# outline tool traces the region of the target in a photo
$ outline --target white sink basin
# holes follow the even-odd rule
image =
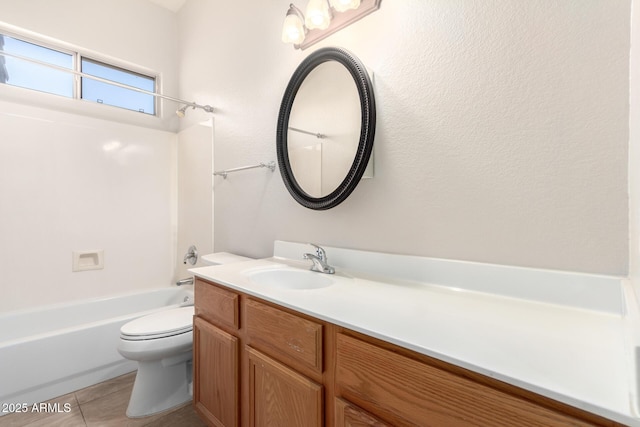
[[[246,273],[247,277],[256,284],[267,286],[273,288],[277,288],[293,290],[312,290],[327,287],[335,283],[335,280],[326,274],[314,272],[308,270],[288,269],[267,269],[263,270],[251,271]]]

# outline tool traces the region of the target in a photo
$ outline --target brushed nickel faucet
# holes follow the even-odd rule
[[[312,260],[313,264],[310,268],[311,272],[312,271],[328,274],[334,274],[335,272],[334,267],[328,265],[327,258],[325,250],[321,247],[312,243],[308,243],[316,249],[316,254],[305,253],[302,258]]]

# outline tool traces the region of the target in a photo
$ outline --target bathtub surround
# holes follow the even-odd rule
[[[214,119],[209,118],[203,121],[194,123],[179,132],[178,137],[177,155],[178,169],[178,196],[177,248],[175,281],[189,276],[187,269],[193,266],[183,263],[184,256],[191,245],[195,245],[201,255],[213,253],[213,226],[212,222],[213,206],[213,194],[212,190]]]
[[[176,134],[7,102],[0,100],[0,193],[3,201],[0,205],[0,266],[3,297],[0,301],[0,313],[25,308],[85,299],[170,285],[174,274],[175,163]],[[73,272],[73,252],[103,251],[103,269]]]
[[[175,279],[177,252],[177,134],[179,120],[175,113],[178,104],[163,100],[157,105],[161,115],[156,117],[93,103],[74,100],[0,84],[0,263],[2,298],[0,312],[100,297],[170,285]],[[148,71],[156,76],[161,93],[178,95],[177,65],[177,21],[174,13],[146,1],[130,0],[99,1],[69,0],[16,2],[0,0],[0,29],[63,47],[67,46],[92,58]],[[73,252],[103,250],[103,269],[73,272]],[[192,98],[208,104],[202,96]],[[113,22],[119,23],[115,32]]]

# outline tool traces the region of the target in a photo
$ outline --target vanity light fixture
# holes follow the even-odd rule
[[[291,4],[286,14],[283,26],[282,35],[283,42],[293,44],[295,49],[304,49],[312,45],[378,9],[379,9],[381,0],[309,0],[304,15],[299,8]]]
[[[305,26],[309,29],[317,29],[324,30],[328,28],[332,18],[327,0],[309,0],[306,10]]]
[[[295,5],[291,4],[287,12],[283,26],[282,37],[282,41],[285,43],[292,43],[295,45],[299,45],[304,41],[307,30],[304,24],[304,15]]]
[[[333,7],[336,11],[341,12],[343,12],[350,9],[357,9],[360,5],[361,1],[359,0],[330,0],[331,7]]]

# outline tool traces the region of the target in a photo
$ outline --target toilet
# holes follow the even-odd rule
[[[190,367],[193,337],[192,327],[194,306],[166,310],[138,318],[122,326],[118,350],[123,357],[138,362],[138,369],[126,416],[133,418],[148,416],[177,406],[191,399],[189,387],[191,373]]]
[[[146,417],[170,409],[192,400],[191,386],[192,382],[192,354],[194,305],[184,307],[172,308],[141,317],[123,325],[120,330],[120,342],[117,349],[123,357],[138,362],[138,369],[126,414],[131,418]],[[206,265],[217,265],[250,260],[249,258],[222,252],[203,256],[201,261]]]

